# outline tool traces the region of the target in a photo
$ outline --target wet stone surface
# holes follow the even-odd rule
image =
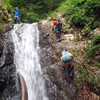
[[[0,60],[0,100],[19,100],[17,99],[12,99],[15,98],[19,98],[21,97],[16,95],[18,95],[18,91],[16,87],[16,80],[18,80],[16,76],[16,68],[14,64],[14,58],[13,60],[14,52],[14,47],[12,41],[11,42],[9,34],[4,34],[6,35],[2,37],[4,38],[0,38],[0,55],[1,53]]]
[[[44,31],[40,29],[41,34],[40,37],[40,49],[41,47],[40,56],[40,60],[42,68],[44,75],[47,91],[47,94],[49,98],[49,100],[74,100],[76,95],[77,88],[75,86],[71,87],[66,83],[65,85],[65,82],[66,81],[63,65],[59,58],[60,58],[61,54],[55,52],[58,47],[57,46],[55,42],[51,40],[49,40],[47,36],[45,39],[42,37],[46,36],[44,35],[46,31]]]

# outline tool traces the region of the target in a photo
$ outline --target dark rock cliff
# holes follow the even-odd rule
[[[16,100],[12,98],[17,98],[16,95],[17,94],[16,83],[17,78],[16,75],[16,68],[15,68],[13,56],[15,55],[13,55],[14,53],[14,47],[12,41],[9,39],[11,38],[8,33],[5,34],[3,34],[1,39],[0,37],[0,100],[5,100],[9,99],[7,100],[13,100],[11,99]]]
[[[10,14],[8,14],[6,7],[3,5],[1,0],[0,1],[0,100],[20,100],[18,99],[19,97],[17,96],[18,92],[17,91],[19,90],[15,87],[19,87],[15,85],[17,84],[16,83],[18,80],[16,72],[16,68],[14,64],[14,58],[13,60],[14,54],[14,48],[13,44],[11,40],[11,37],[9,33],[11,32],[9,32],[13,27],[13,25]]]

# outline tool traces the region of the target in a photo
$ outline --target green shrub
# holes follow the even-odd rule
[[[13,11],[14,11],[16,6],[18,7],[21,15],[20,17],[21,21],[26,23],[28,22],[30,23],[37,22],[42,19],[46,18],[50,13],[52,11],[56,9],[56,7],[58,7],[62,1],[65,1],[63,0],[37,0],[39,1],[35,0],[3,0],[4,4],[7,5],[7,9],[9,13]]]
[[[11,13],[11,8],[12,10],[11,6],[8,5],[7,8],[8,13]]]
[[[86,50],[86,54],[90,57],[95,58],[98,54],[99,56],[100,50],[100,34],[96,34],[96,36],[95,34],[91,42],[88,46]]]
[[[100,16],[100,0],[66,0],[66,2],[58,9],[56,10],[62,12],[64,17],[67,18],[65,19],[70,21],[71,28],[72,27],[84,28],[88,26],[89,28],[94,29],[97,27],[98,27],[98,21],[97,21]]]
[[[85,68],[81,67],[78,68],[80,73],[77,77],[77,82],[78,80],[79,85],[82,85],[82,80],[86,80],[87,74],[87,72]]]

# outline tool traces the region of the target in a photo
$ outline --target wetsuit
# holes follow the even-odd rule
[[[12,13],[16,14],[14,16],[15,24],[17,20],[19,24],[19,18],[20,14],[18,10],[17,12],[16,10]]]

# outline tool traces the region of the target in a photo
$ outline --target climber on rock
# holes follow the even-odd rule
[[[17,6],[15,9],[15,11],[13,11],[14,15],[15,25],[17,21],[19,24],[19,21],[20,11],[19,13],[18,8]]]
[[[63,50],[61,59],[64,63],[65,65],[64,66],[66,74],[66,78],[69,85],[70,83],[70,77],[73,81],[74,75],[74,66],[72,60],[73,55],[66,50]]]
[[[53,19],[52,17],[53,23],[52,30],[54,30],[56,34],[57,38],[57,42],[60,42],[61,40],[61,35],[62,23],[60,20],[54,17]]]

